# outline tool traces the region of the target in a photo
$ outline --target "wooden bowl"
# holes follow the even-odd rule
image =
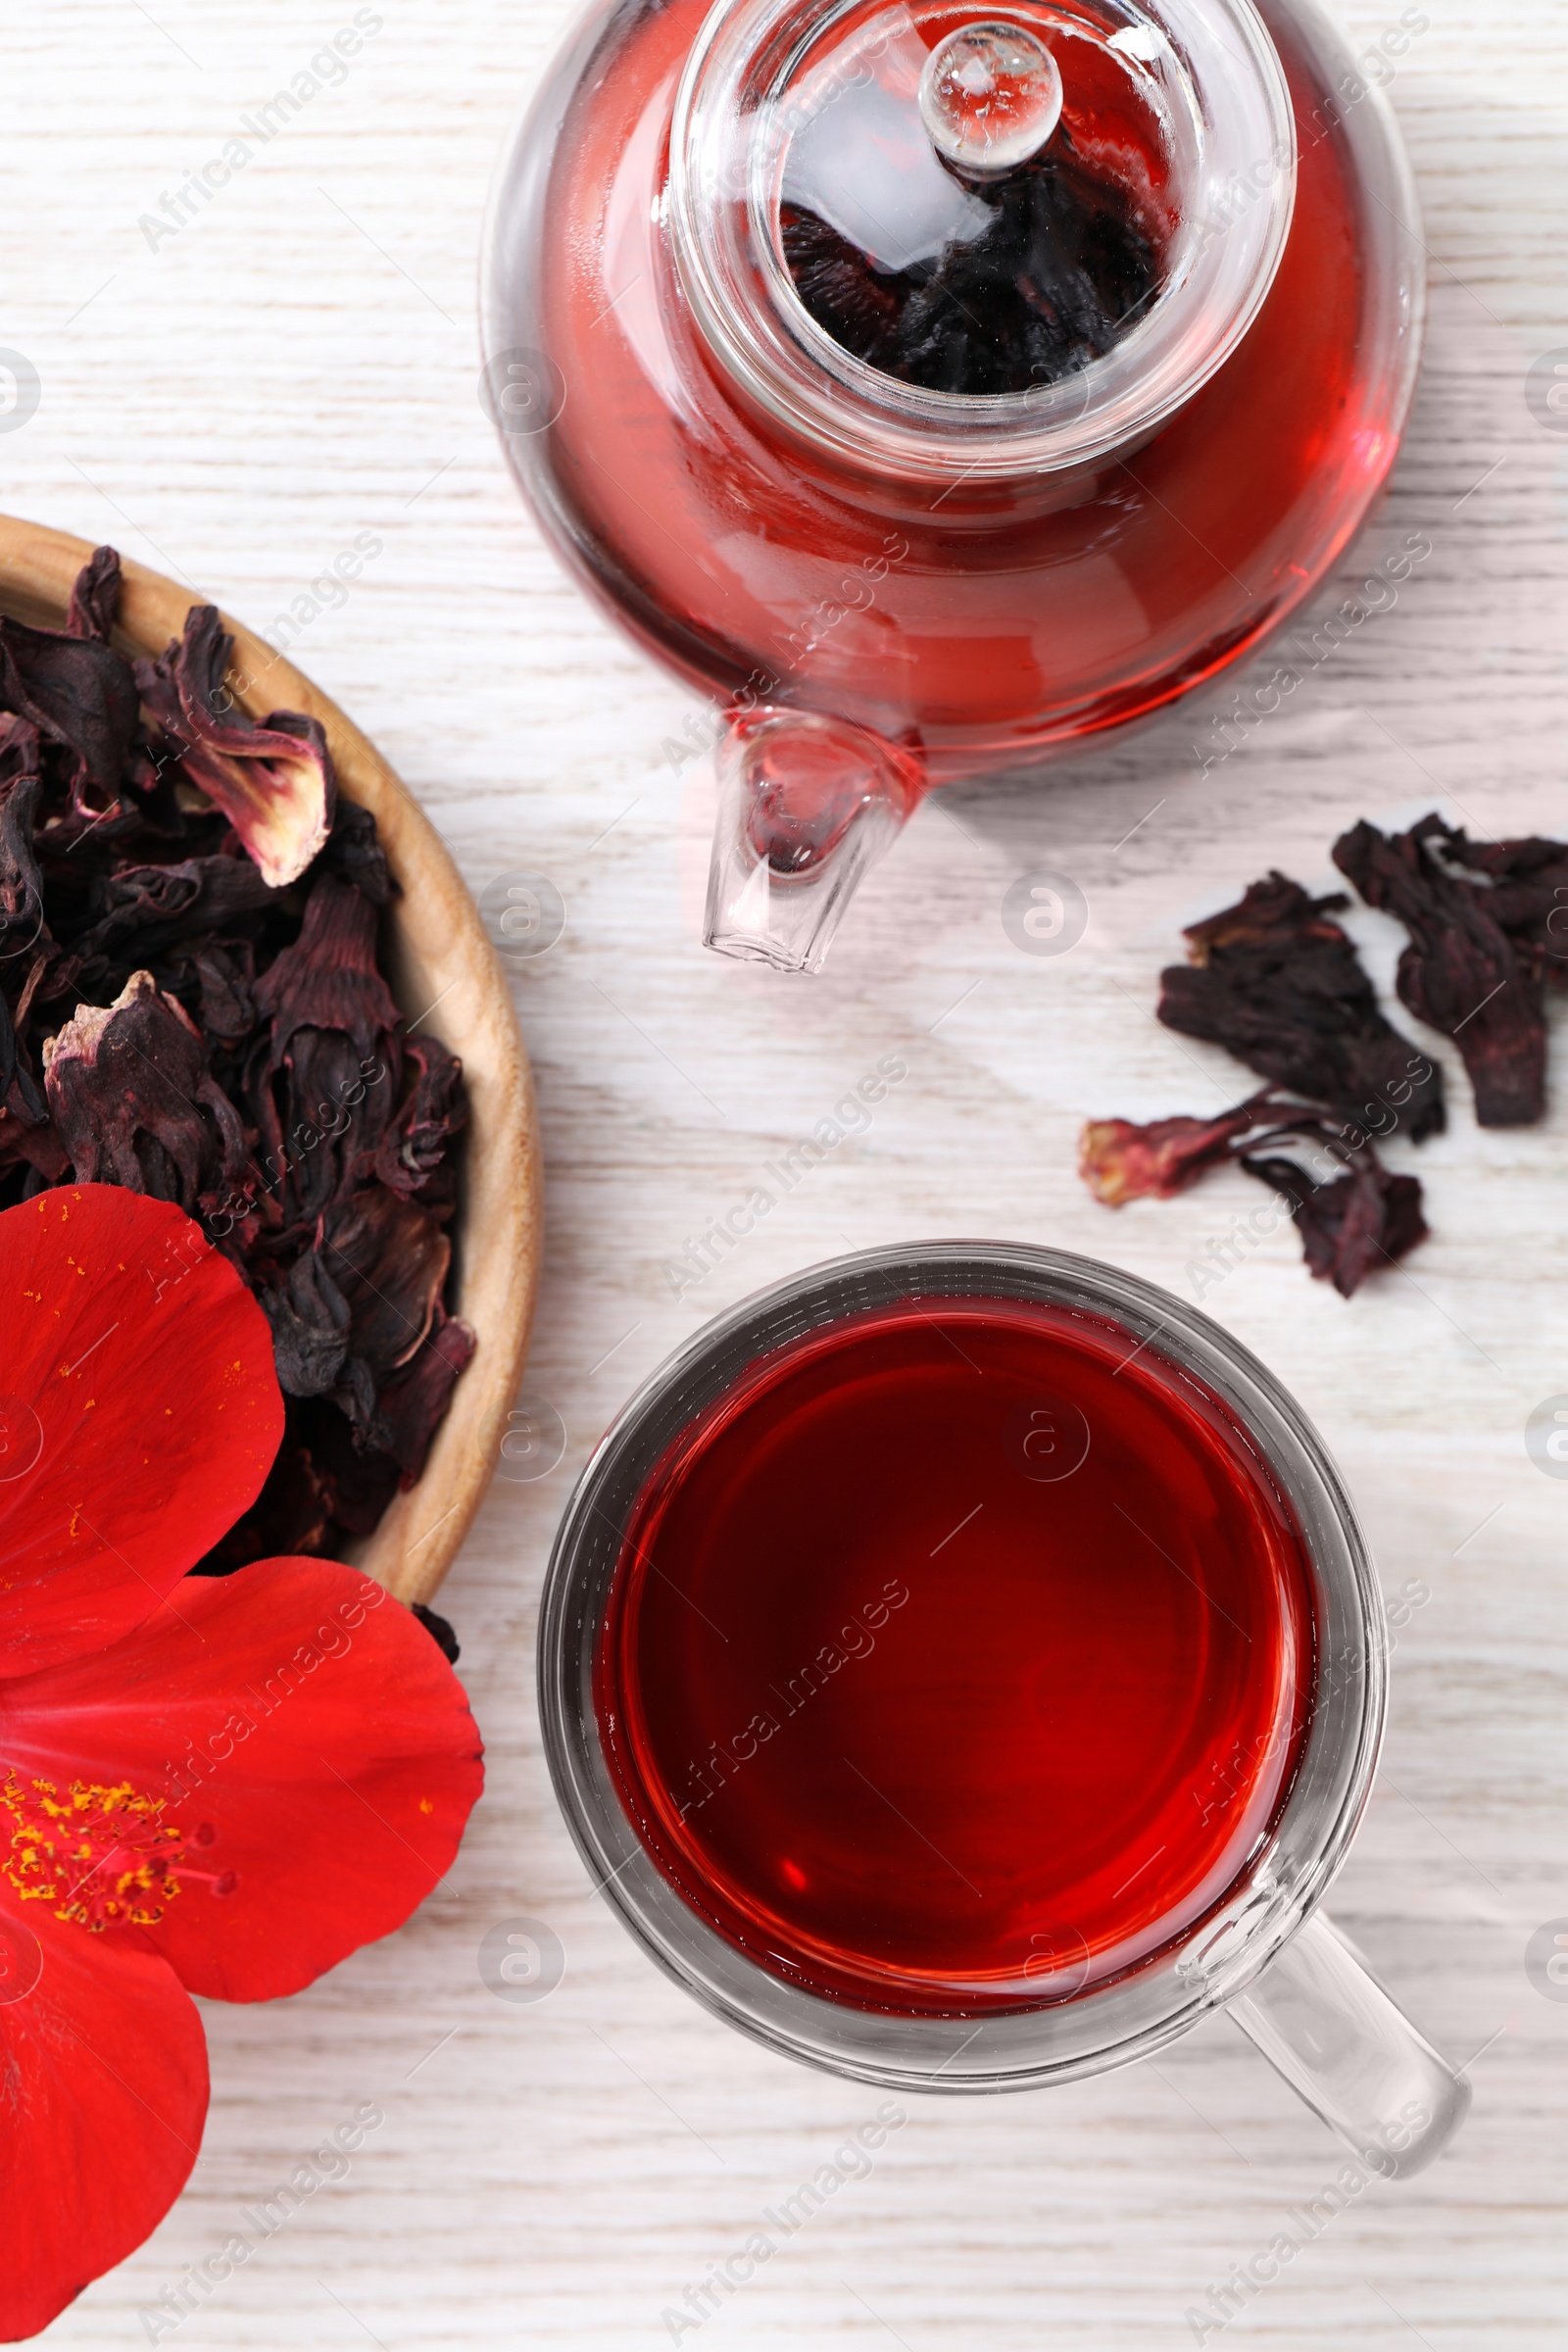
[[[439,1587],[490,1481],[521,1374],[536,1293],[541,1237],[542,1176],[531,1076],[507,981],[473,903],[444,845],[412,797],[363,734],[300,671],[241,624],[223,615],[236,643],[234,683],[247,674],[259,682],[237,698],[255,718],[283,708],[312,714],[322,723],[343,794],[371,811],[401,895],[389,910],[390,985],[406,1018],[435,1032],[462,1058],[470,1113],[454,1226],[455,1310],[473,1328],[478,1341],[416,1487],[396,1494],[375,1533],[354,1547],[354,1560],[403,1601],[427,1600]],[[62,627],[74,579],[92,552],[89,543],[30,522],[0,515],[0,612],[37,626]],[[159,654],[181,633],[193,597],[187,589],[127,560],[115,637],[122,653]]]

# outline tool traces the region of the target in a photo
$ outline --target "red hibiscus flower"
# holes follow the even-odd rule
[[[221,1580],[186,1574],[258,1494],[284,1425],[268,1322],[227,1262],[176,1207],[106,1186],[53,1189],[0,1215],[0,1298],[7,1343],[0,1379],[0,2339],[29,2336],[148,2235],[178,2193],[197,2155],[209,2094],[204,2035],[190,1992],[240,2001],[292,1993],[359,1946],[400,1925],[448,1869],[482,1783],[479,1740],[461,1687],[425,1629],[364,1575],[322,1560],[266,1559]]]

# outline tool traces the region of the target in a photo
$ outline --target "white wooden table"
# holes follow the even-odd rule
[[[208,2011],[216,2095],[194,2182],[150,2245],[56,2324],[62,2345],[139,2344],[138,2316],[368,2099],[385,2110],[343,2180],[327,2183],[171,2337],[180,2345],[655,2347],[671,2341],[662,2315],[873,2111],[879,2094],[797,2070],[730,2034],[662,1981],[590,1893],[548,1788],[532,1692],[536,1605],[550,1537],[571,1475],[620,1399],[699,1319],[758,1285],[848,1245],[935,1233],[1005,1234],[1107,1254],[1181,1291],[1186,1263],[1258,1196],[1242,1176],[1112,1218],[1079,1187],[1072,1147],[1086,1111],[1149,1115],[1236,1098],[1235,1067],[1161,1032],[1147,1010],[1179,927],[1274,863],[1313,883],[1342,825],[1459,804],[1491,831],[1568,828],[1568,442],[1536,424],[1522,390],[1528,364],[1567,340],[1568,47],[1553,0],[1436,0],[1393,90],[1421,177],[1435,268],[1427,372],[1391,498],[1337,595],[1416,528],[1435,553],[1400,595],[1200,787],[1191,746],[1208,706],[1034,786],[965,789],[925,808],[863,893],[825,976],[807,984],[716,961],[697,946],[710,778],[661,757],[691,706],[604,626],[560,575],[514,497],[478,401],[473,262],[492,155],[564,21],[567,0],[378,0],[360,55],[156,251],[138,224],[354,15],[351,0],[5,0],[0,107],[1,338],[38,368],[41,407],[0,445],[0,506],[117,543],[266,627],[362,532],[380,545],[343,604],[312,618],[292,653],[368,728],[430,809],[475,887],[512,868],[548,872],[567,903],[564,938],[516,984],[542,1101],[550,1180],[548,1263],[529,1385],[564,1417],[569,1448],[550,1479],[496,1487],[446,1591],[489,1755],[489,1788],[450,1881],[408,1929],[288,2004]],[[1527,1937],[1568,1908],[1568,1493],[1525,1456],[1526,1415],[1568,1383],[1568,1042],[1559,1028],[1551,1116],[1534,1131],[1478,1135],[1458,1081],[1451,1132],[1420,1154],[1435,1238],[1348,1305],[1305,1278],[1286,1231],[1203,1300],[1293,1386],[1343,1456],[1392,1590],[1417,1576],[1433,1594],[1400,1635],[1385,1774],[1334,1907],[1436,2040],[1475,2068],[1473,2119],[1434,2174],[1359,2197],[1227,2331],[1228,2343],[1552,2348],[1568,2340],[1568,2012],[1526,1981]],[[904,2344],[907,2352],[1107,2352],[1193,2342],[1184,2313],[1335,2172],[1337,2147],[1222,2018],[1144,2068],[1066,2090],[984,2101],[912,2101],[906,2128],[701,2331],[704,2349]],[[887,1052],[908,1061],[909,1079],[698,1289],[677,1299],[660,1267]],[[1018,956],[998,914],[1009,879],[1040,864],[1067,869],[1090,899],[1088,938],[1059,961]],[[495,1998],[475,1961],[485,1931],[518,1916],[545,1921],[564,1945],[565,1980],[536,2006]],[[1364,914],[1351,924],[1386,981],[1398,935]],[[1367,33],[1398,14],[1363,0]]]

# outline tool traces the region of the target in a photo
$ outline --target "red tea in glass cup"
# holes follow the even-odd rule
[[[1452,2134],[1469,2095],[1314,1911],[1365,1803],[1386,1688],[1378,1589],[1343,1490],[1314,1433],[1259,1364],[1206,1319],[1126,1275],[1051,1251],[943,1243],[842,1259],[763,1293],[701,1332],[632,1400],[589,1465],[557,1540],[541,1631],[541,1695],[551,1766],[569,1825],[606,1895],[661,1963],[729,2021],[805,2060],[910,2089],[1001,2088],[1079,2075],[1145,2054],[1223,2003],[1357,2152],[1387,2173],[1417,2170]]]

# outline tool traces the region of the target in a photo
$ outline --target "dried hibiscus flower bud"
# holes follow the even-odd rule
[[[1334,1110],[1344,1120],[1382,1135],[1400,1124],[1413,1142],[1444,1128],[1441,1071],[1385,1019],[1352,942],[1331,916],[1349,903],[1343,893],[1314,900],[1301,886],[1276,870],[1250,886],[1240,903],[1187,929],[1191,962],[1164,971],[1157,1018],[1173,1031],[1220,1045],[1272,1084]]]
[[[378,839],[375,823],[369,811],[351,802],[339,800],[327,843],[321,853],[320,865],[343,880],[355,884],[376,907],[387,906],[395,892],[384,850]]]
[[[431,1636],[449,1664],[456,1665],[461,1657],[461,1648],[451,1624],[445,1617],[421,1603],[411,1603],[411,1612]]]
[[[137,971],[111,1006],[79,1005],[75,1015],[45,1048],[47,1106],[80,1183],[113,1182],[157,1199],[174,1200],[189,1213],[211,1204],[220,1188],[238,1185],[246,1164],[245,1140],[238,1113],[212,1076],[201,1036],[177,1001],[161,992],[149,972]]]
[[[1087,1122],[1081,1132],[1079,1174],[1099,1200],[1115,1208],[1144,1196],[1168,1199],[1188,1188],[1208,1168],[1229,1156],[1234,1140],[1257,1125],[1257,1104],[1265,1099],[1257,1096],[1211,1120],[1180,1115],[1140,1125],[1119,1118]]]
[[[171,646],[161,662],[137,661],[134,677],[146,707],[177,751],[181,770],[228,819],[269,884],[279,889],[297,880],[327,841],[335,804],[335,781],[324,736],[318,720],[292,713],[272,712],[261,726],[240,711],[224,682],[232,643],[215,607],[199,605],[188,614],[182,643]]]
[[[1474,886],[1448,868],[1442,854],[1462,848],[1462,838],[1434,813],[1405,833],[1387,838],[1364,819],[1334,844],[1333,859],[1369,905],[1397,916],[1411,935],[1396,975],[1399,998],[1412,1012],[1457,1043],[1471,1080],[1479,1124],[1495,1127],[1533,1123],[1544,1111],[1546,1040],[1541,971],[1530,956],[1520,955]]]

